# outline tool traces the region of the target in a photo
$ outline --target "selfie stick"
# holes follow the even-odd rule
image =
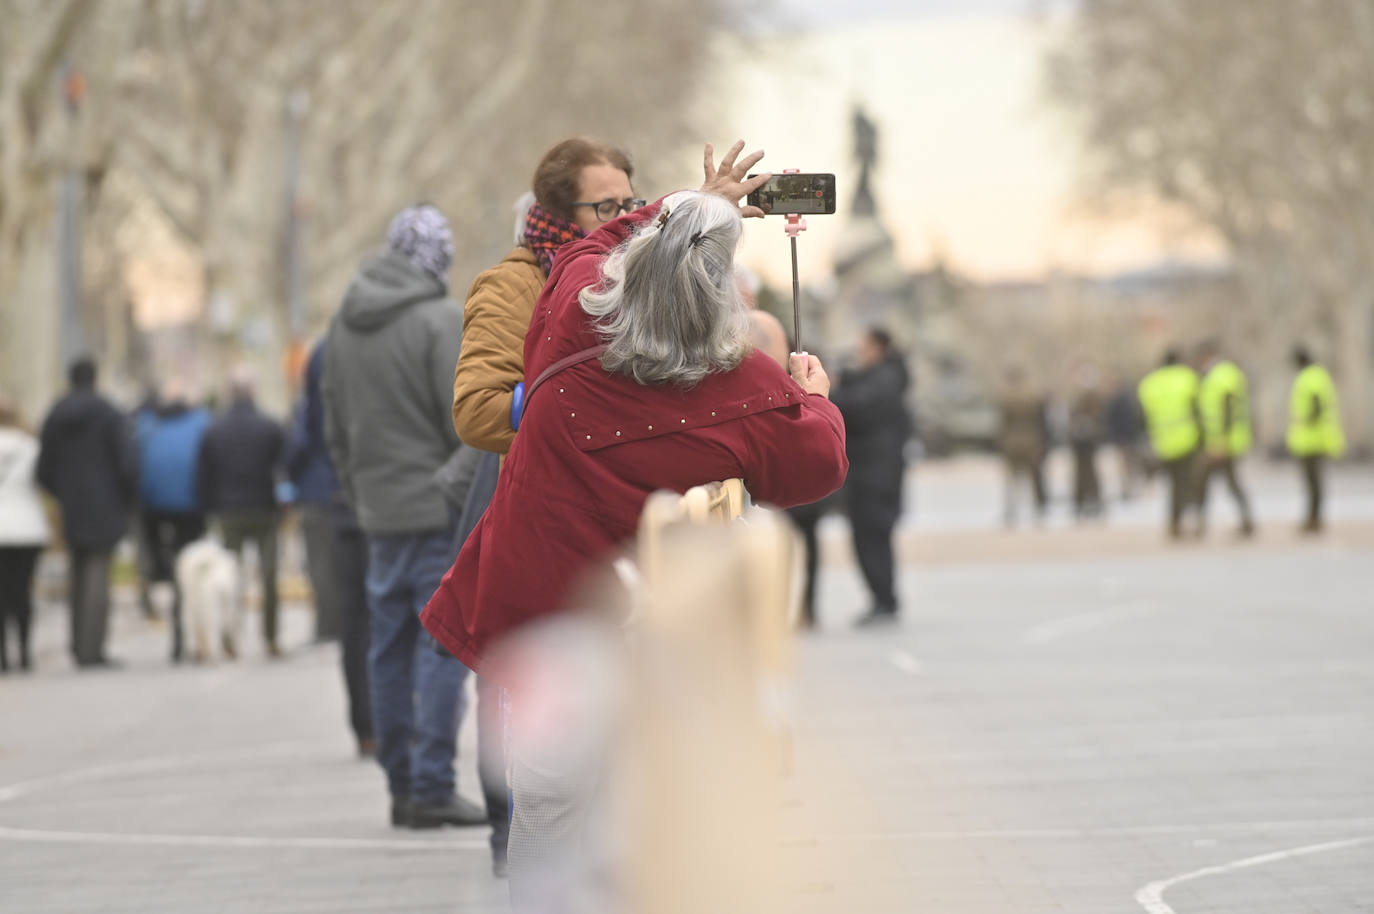
[[[786,219],[785,232],[790,239],[792,263],[792,280],[794,311],[794,351],[798,353],[804,353],[801,340],[800,329],[800,301],[797,244],[797,237],[801,232],[806,230],[806,221],[798,214],[787,214]],[[784,169],[783,174],[795,174],[800,173],[800,169]]]

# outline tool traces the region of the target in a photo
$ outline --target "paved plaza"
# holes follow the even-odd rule
[[[913,497],[918,512],[902,531],[904,623],[893,630],[856,633],[846,623],[865,607],[840,520],[827,523],[821,631],[799,639],[795,699],[796,771],[787,788],[789,912],[930,912],[934,914],[1348,914],[1374,911],[1374,477],[1357,471],[1337,478],[1333,530],[1319,541],[1293,535],[1298,498],[1281,470],[1254,472],[1262,536],[1242,545],[1229,538],[1223,513],[1206,543],[1168,546],[1158,536],[1159,495],[1120,511],[1103,527],[1001,533],[992,465],[923,466]],[[126,597],[114,620],[111,653],[126,661],[123,671],[77,674],[65,660],[62,608],[44,609],[35,674],[0,678],[0,912],[506,912],[505,886],[491,877],[484,830],[415,834],[389,829],[382,778],[375,765],[353,759],[335,647],[308,645],[309,615],[297,604],[285,612],[287,660],[267,661],[250,632],[250,655],[236,665],[170,667],[166,629],[144,621]],[[471,720],[462,732],[460,789],[477,798]]]

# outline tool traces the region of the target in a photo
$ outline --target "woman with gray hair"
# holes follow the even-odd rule
[[[793,353],[788,371],[747,343],[748,315],[734,282],[734,255],[745,217],[763,213],[737,202],[769,176],[745,179],[762,152],[738,160],[743,142],[736,144],[717,167],[707,145],[704,186],[621,216],[560,250],[525,337],[525,410],[489,507],[421,617],[433,636],[466,664],[501,682],[506,672],[488,663],[494,643],[533,621],[565,609],[578,579],[633,537],[645,500],[657,489],[680,491],[711,481],[740,476],[756,500],[781,507],[817,501],[842,485],[847,469],[843,420],[828,399],[829,381],[818,359]],[[521,840],[547,848],[575,839],[576,816],[545,817],[555,803],[527,778],[519,758],[513,760],[512,876],[519,876]]]

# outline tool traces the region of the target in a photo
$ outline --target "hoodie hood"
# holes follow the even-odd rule
[[[436,276],[417,266],[404,256],[393,251],[388,251],[375,257],[363,265],[346,292],[341,310],[341,318],[346,326],[357,332],[370,333],[386,326],[412,305],[445,297],[447,293],[446,287]]]

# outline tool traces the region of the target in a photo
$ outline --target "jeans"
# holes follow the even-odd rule
[[[435,643],[417,618],[437,588],[452,559],[452,529],[409,534],[368,534],[367,592],[371,623],[369,659],[373,720],[378,745],[377,758],[386,773],[391,796],[425,804],[445,801],[454,793],[456,740],[463,709],[463,684],[468,671],[460,661],[435,649]]]
[[[179,660],[183,652],[182,594],[175,575],[176,560],[185,547],[205,534],[206,523],[203,515],[192,513],[166,512],[145,508],[140,517],[146,561],[142,592],[142,601],[145,607],[151,607],[149,592],[151,584],[162,581],[171,582],[173,587],[172,626],[172,657]]]

